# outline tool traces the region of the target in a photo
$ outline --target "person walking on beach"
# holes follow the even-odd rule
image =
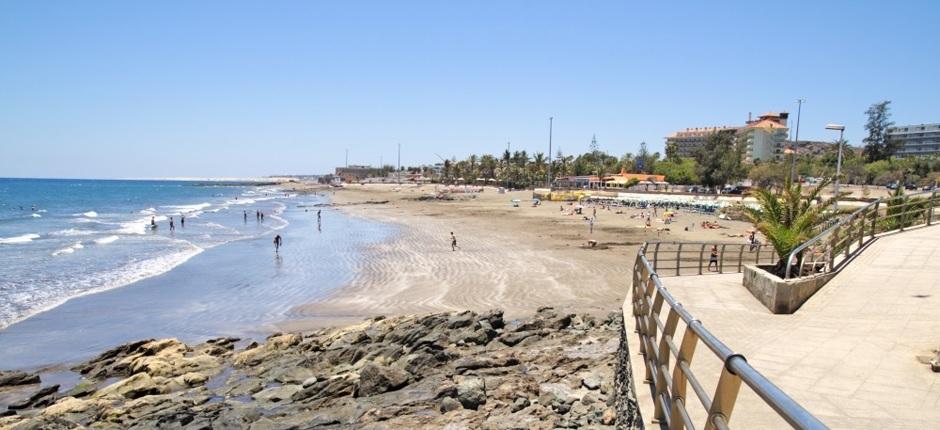
[[[715,267],[715,271],[719,271],[718,260],[718,250],[717,245],[712,245],[710,252],[709,262],[708,267],[708,271],[712,271],[712,265],[716,266]]]
[[[260,212],[260,221],[263,222],[264,220],[264,213],[262,212]]]
[[[456,251],[459,247],[457,244],[457,240],[456,237],[452,231],[450,234],[452,249],[452,251]]]
[[[275,251],[277,255],[279,253],[279,249],[282,245],[282,239],[280,235],[278,235],[280,234],[276,235],[273,241],[273,242],[275,246]]]
[[[258,210],[256,210],[256,221],[260,221],[260,211]]]
[[[593,234],[593,228],[595,219],[593,216],[589,221],[589,233],[592,234]]]
[[[317,218],[318,224],[321,220],[321,210],[318,210],[317,213]]]
[[[169,226],[170,232],[174,232],[175,231],[175,227],[173,218],[171,217],[170,216],[169,222]]]

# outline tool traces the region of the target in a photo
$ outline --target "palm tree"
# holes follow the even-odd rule
[[[825,180],[805,195],[802,192],[802,184],[798,182],[794,185],[788,175],[782,188],[774,192],[766,188],[757,188],[752,195],[759,201],[760,209],[746,208],[746,215],[755,226],[770,242],[776,251],[779,259],[773,270],[774,273],[782,277],[785,271],[786,260],[792,251],[815,235],[816,227],[828,221],[834,214],[826,211],[832,206],[832,199],[824,202],[820,196],[822,191],[832,180]]]
[[[535,155],[531,164],[531,168],[532,178],[529,182],[537,183],[544,179],[545,172],[546,160],[544,154],[538,151]]]

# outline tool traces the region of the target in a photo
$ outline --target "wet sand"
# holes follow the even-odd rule
[[[464,309],[482,311],[492,308],[505,309],[508,319],[529,313],[542,306],[560,306],[579,312],[602,314],[618,309],[625,297],[634,258],[639,245],[648,240],[674,240],[740,242],[751,225],[745,222],[721,220],[722,229],[704,230],[699,226],[703,220],[718,221],[716,216],[681,212],[674,223],[665,225],[654,218],[652,228],[645,228],[639,209],[598,210],[593,235],[588,222],[579,216],[564,215],[560,208],[571,209],[566,203],[545,202],[540,207],[531,207],[531,190],[500,194],[491,186],[482,193],[464,196],[457,200],[416,200],[421,196],[432,194],[436,186],[376,185],[353,185],[337,190],[332,197],[334,205],[345,213],[396,225],[398,230],[389,240],[368,247],[362,268],[347,285],[321,300],[299,306],[293,311],[308,318],[281,325],[284,329],[303,329],[336,322],[340,319],[358,320],[367,316],[405,314]],[[449,238],[451,230],[456,234],[460,248],[452,252]],[[516,198],[523,202],[518,208],[512,207],[510,200]],[[597,248],[586,247],[588,240],[597,240]],[[593,210],[587,207],[583,213],[589,217]],[[664,226],[671,231],[657,233]]]

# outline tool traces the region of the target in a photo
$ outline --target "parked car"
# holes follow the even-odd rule
[[[917,188],[916,184],[912,183],[909,183],[905,184],[905,189],[908,190],[916,190]]]
[[[893,182],[886,185],[886,188],[892,190],[896,190],[898,187],[898,183],[894,182]]]

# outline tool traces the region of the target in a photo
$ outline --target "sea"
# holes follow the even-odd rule
[[[296,317],[291,310],[294,306],[321,298],[350,281],[362,260],[365,247],[386,239],[394,230],[388,226],[345,215],[330,208],[328,194],[295,195],[272,186],[210,181],[0,179],[0,368],[29,368],[84,359],[121,342],[154,337],[176,337],[188,342],[219,336],[262,336],[270,325]],[[280,234],[285,246],[275,254],[272,237]]]

